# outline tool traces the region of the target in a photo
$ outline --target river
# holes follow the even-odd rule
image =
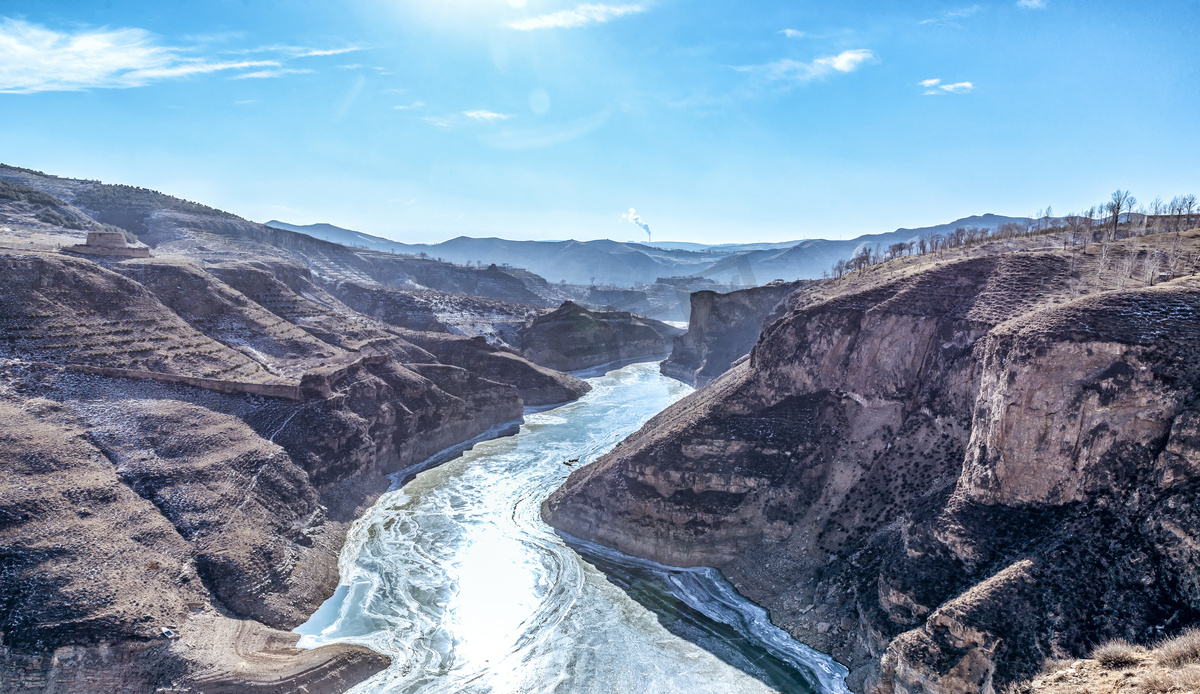
[[[447,463],[416,473],[399,473],[396,484],[352,527],[340,560],[341,587],[299,631],[303,648],[339,641],[365,645],[392,658],[392,666],[351,691],[357,693],[625,693],[844,692],[845,669],[829,658],[798,643],[769,623],[765,611],[741,597],[714,569],[676,569],[632,558],[599,546],[560,536],[540,519],[540,504],[574,469],[592,461],[692,389],[659,373],[657,363],[638,363],[588,379],[594,389],[578,401],[528,415],[516,435],[484,441]]]

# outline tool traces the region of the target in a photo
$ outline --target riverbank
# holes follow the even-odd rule
[[[360,693],[524,691],[621,692],[730,692],[812,691],[811,685],[837,681],[837,663],[806,650],[769,625],[764,612],[741,597],[714,572],[657,567],[572,544],[541,521],[541,503],[571,472],[604,454],[664,407],[684,396],[691,388],[659,373],[655,362],[620,367],[587,379],[593,390],[579,400],[553,409],[528,414],[517,435],[481,442],[459,457],[416,475],[407,484],[382,496],[351,529],[340,561],[342,581],[336,594],[300,629],[302,647],[344,642],[369,647],[394,659],[391,667],[352,691]]]

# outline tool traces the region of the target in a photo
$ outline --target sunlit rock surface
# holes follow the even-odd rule
[[[1101,267],[1097,248],[1025,252],[995,244],[941,257],[910,258],[797,290],[763,331],[749,360],[662,413],[596,464],[575,473],[546,504],[545,516],[554,526],[632,554],[680,565],[716,565],[797,638],[849,664],[854,689],[887,692],[991,692],[1037,671],[1045,657],[1085,654],[1095,643],[1117,636],[1143,643],[1193,622],[1200,613],[1200,518],[1197,514],[1197,387],[1200,382],[1200,287],[1191,268],[1152,287],[1118,277]],[[1143,242],[1132,238],[1111,248],[1111,253],[1143,253]],[[1192,231],[1180,239],[1194,253],[1200,234]]]

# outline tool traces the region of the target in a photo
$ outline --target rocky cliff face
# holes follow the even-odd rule
[[[850,665],[855,690],[886,692],[993,692],[1036,671],[1044,658],[1085,654],[1095,643],[1117,636],[1144,643],[1200,617],[1197,494],[1197,397],[1200,384],[1200,285],[1191,275],[1151,287],[1114,289],[1130,282],[1107,273],[1096,252],[993,253],[984,250],[936,261],[908,260],[795,291],[764,330],[749,360],[661,414],[605,458],[576,472],[544,506],[546,520],[568,532],[666,563],[716,565],[795,636]],[[1131,239],[1115,252],[1146,252]],[[1194,232],[1183,242],[1194,248],[1200,241]]]
[[[661,322],[622,311],[593,311],[568,301],[555,311],[533,319],[520,328],[514,340],[525,357],[540,365],[564,371],[578,370],[611,362],[661,355],[668,351],[672,340],[684,331]]]
[[[775,282],[767,285],[720,294],[712,291],[694,292],[690,298],[690,319],[687,333],[675,338],[671,354],[661,365],[662,373],[698,387],[710,382],[726,371],[738,360],[748,355],[758,338],[764,323],[778,304],[800,286],[800,282]]]
[[[357,313],[323,290],[304,265],[229,262],[207,265],[181,257],[98,263],[54,253],[0,253],[0,417],[13,425],[0,434],[0,679],[31,690],[148,692],[164,686],[182,691],[339,692],[385,666],[386,660],[362,648],[295,649],[294,629],[332,593],[338,583],[337,560],[348,526],[390,484],[386,476],[508,421],[520,420],[525,402],[561,402],[586,392],[587,384],[479,340],[398,328]],[[77,365],[183,377],[236,385],[233,393],[289,384],[300,395],[291,399],[228,394],[146,379],[81,374]]]

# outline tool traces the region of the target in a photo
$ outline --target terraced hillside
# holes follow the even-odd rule
[[[384,286],[424,279],[537,298],[514,276],[422,261],[417,269],[335,248],[285,248],[287,239],[258,236],[254,225],[223,213],[150,193],[22,173],[47,189],[0,197],[0,416],[8,424],[0,438],[0,686],[71,692],[160,690],[340,692],[386,665],[385,659],[357,646],[299,651],[289,630],[305,620],[338,585],[337,560],[348,526],[391,482],[384,476],[523,416],[523,406],[572,400],[588,390],[581,380],[531,363],[510,349],[462,334],[466,325],[496,335],[496,321],[518,320],[546,309],[419,287],[408,291]],[[154,258],[76,257],[58,250],[104,224],[53,194],[69,197],[103,218],[138,228],[154,247]],[[358,312],[343,299],[370,294],[380,318]],[[30,206],[53,207],[77,222],[65,227]],[[146,202],[118,214],[120,202],[130,197]]]

